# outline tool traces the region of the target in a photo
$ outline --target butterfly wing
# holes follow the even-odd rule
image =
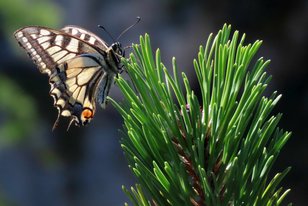
[[[75,122],[79,125],[85,125],[92,119],[95,112],[95,96],[99,89],[95,88],[104,86],[109,89],[109,85],[107,79],[110,79],[113,75],[108,74],[101,68],[107,68],[108,66],[105,60],[106,52],[95,46],[88,43],[77,37],[64,32],[42,27],[25,27],[15,32],[15,36],[20,45],[24,48],[42,73],[47,73],[50,78],[50,83],[51,87],[50,94],[54,99],[54,104],[57,108],[59,112],[57,122],[60,116],[65,116],[72,117],[71,123]],[[97,85],[98,82],[104,85]]]
[[[122,69],[123,65],[121,63],[120,58],[125,56],[123,55],[125,55],[120,43],[118,42],[113,43],[110,47],[109,47],[107,43],[93,33],[82,28],[77,26],[69,25],[61,29],[61,32],[62,31],[78,38],[97,48],[98,48],[106,53],[105,60],[110,64],[109,67],[104,67],[105,71],[107,72],[111,72],[118,73],[123,70]]]
[[[83,28],[76,26],[72,25],[68,25],[61,29],[61,31],[62,31],[78,38],[88,43],[89,44],[99,48],[100,49],[104,51],[108,50],[108,44],[96,35],[93,33]]]
[[[57,108],[59,112],[59,115],[71,117],[72,116],[74,121],[79,125],[86,125],[93,117],[95,113],[96,107],[95,102],[96,82],[100,81],[100,79],[105,78],[105,72],[101,69],[101,65],[97,61],[96,57],[91,54],[83,54],[69,60],[62,64],[58,65],[57,72],[52,74],[49,81],[51,86],[50,94],[54,99],[54,104]]]

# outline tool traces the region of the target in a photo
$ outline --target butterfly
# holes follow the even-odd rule
[[[120,59],[125,56],[124,51],[120,43],[116,41],[110,46],[95,34],[87,30],[77,26],[66,26],[59,30],[38,26],[28,26],[15,31],[14,35],[20,46],[25,49],[28,54],[37,66],[40,72],[48,75],[51,88],[49,94],[54,98],[54,105],[58,111],[58,115],[55,123],[53,129],[57,126],[60,116],[69,117],[70,121],[68,129],[73,122],[77,126],[83,126],[89,123],[94,117],[96,110],[96,104],[100,105],[103,109],[106,105],[106,98],[109,93],[110,87],[114,82],[114,78],[124,69]],[[138,19],[136,23],[125,30],[119,37],[138,22],[141,19],[137,17]]]

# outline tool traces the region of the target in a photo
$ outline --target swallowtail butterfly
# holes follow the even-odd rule
[[[40,72],[49,75],[50,93],[54,100],[54,105],[58,110],[58,116],[53,128],[57,125],[60,116],[70,117],[70,121],[68,129],[74,121],[76,126],[85,125],[89,123],[94,116],[96,109],[96,103],[105,109],[106,103],[106,98],[114,81],[114,77],[122,70],[121,57],[124,57],[124,52],[120,43],[115,41],[110,47],[106,42],[91,32],[76,26],[67,26],[59,30],[52,29],[38,26],[29,26],[17,30],[14,35],[20,46],[24,48],[37,66]],[[126,32],[133,25],[121,33]],[[137,21],[134,25],[139,22],[140,18]]]

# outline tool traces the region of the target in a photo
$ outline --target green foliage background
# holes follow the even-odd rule
[[[0,125],[0,144],[3,148],[8,143],[16,143],[24,138],[33,131],[36,124],[37,119],[35,107],[35,101],[25,93],[23,91],[17,84],[6,75],[0,72],[0,110],[3,114],[5,120],[6,119],[5,123]],[[55,26],[59,24],[61,17],[61,9],[59,8],[53,3],[47,0],[40,1],[40,0],[13,0],[9,1],[0,1],[0,16],[2,20],[4,34],[12,45],[12,48],[17,48],[17,44],[13,38],[13,32],[18,28],[29,24]],[[24,51],[19,50],[24,55]]]
[[[0,125],[0,149],[5,151],[5,148],[15,145],[22,144],[28,141],[30,136],[32,136],[37,130],[36,126],[38,122],[36,103],[18,84],[7,75],[2,72],[2,69],[6,70],[1,63],[0,68],[0,107],[1,119],[4,120]],[[48,0],[12,0],[8,1],[0,1],[1,34],[5,37],[5,43],[10,43],[12,48],[17,48],[17,44],[13,38],[13,32],[18,28],[27,25],[44,25],[54,27],[58,26],[62,18],[61,13],[61,9],[56,6],[55,4]],[[5,192],[0,185],[0,205],[12,205],[7,199]],[[24,55],[24,51],[19,50]]]

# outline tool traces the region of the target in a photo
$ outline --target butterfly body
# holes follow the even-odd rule
[[[51,87],[50,94],[53,97],[55,106],[58,110],[58,116],[56,124],[60,116],[64,116],[72,118],[70,124],[74,122],[77,126],[84,125],[90,122],[94,115],[96,110],[96,103],[105,108],[106,102],[106,98],[114,81],[114,77],[122,70],[121,59],[124,55],[120,42],[116,42],[109,46],[101,39],[94,34],[82,28],[74,26],[67,26],[60,30],[56,30],[48,28],[36,26],[20,28],[14,34],[18,42],[27,52],[42,73],[46,73],[49,77],[49,82]]]

